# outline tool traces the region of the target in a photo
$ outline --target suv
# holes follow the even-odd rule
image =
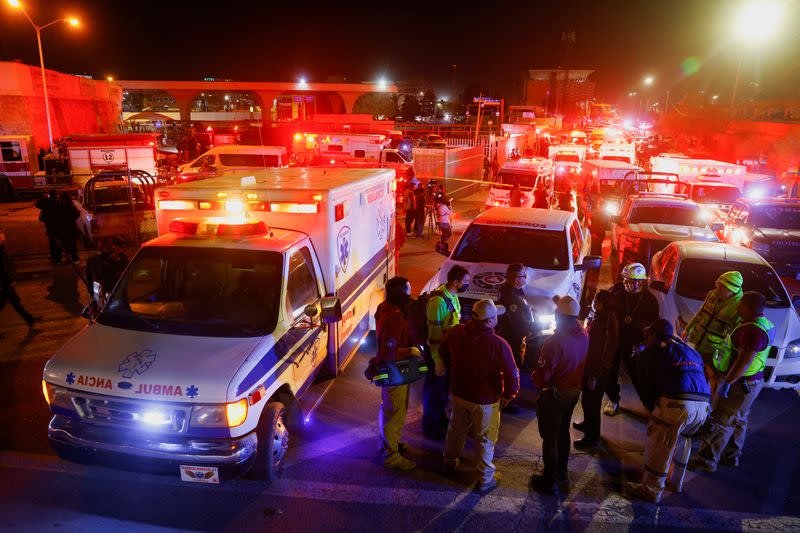
[[[715,281],[722,273],[733,270],[740,272],[744,280],[744,290],[762,293],[766,299],[765,316],[776,326],[774,344],[769,353],[764,374],[765,386],[772,388],[789,388],[800,389],[800,318],[791,305],[800,306],[800,296],[795,295],[790,302],[785,286],[773,268],[753,250],[724,243],[674,242],[653,257],[650,272],[650,291],[659,302],[661,316],[674,324],[676,333],[682,332],[688,322],[701,306],[708,292],[714,288]]]
[[[749,247],[765,258],[776,270],[779,274],[800,279],[800,199],[770,199],[758,200],[742,198],[735,202],[728,213],[722,219],[724,226],[719,232],[720,240]]]
[[[612,216],[611,254],[612,274],[615,280],[622,267],[630,263],[637,262],[647,265],[654,254],[660,251],[671,242],[680,240],[695,241],[718,241],[714,232],[721,229],[721,224],[714,223],[709,227],[699,205],[681,195],[646,194],[627,197],[619,215]]]
[[[742,196],[742,192],[737,185],[720,181],[699,181],[695,182],[687,183],[687,193],[689,198],[700,205],[706,212],[710,216],[719,210],[723,212],[727,212],[733,203]]]
[[[422,292],[432,291],[445,282],[447,273],[452,266],[461,265],[469,271],[472,279],[468,290],[459,296],[463,320],[470,319],[473,303],[482,298],[496,299],[505,279],[507,265],[519,262],[526,266],[527,284],[524,288],[525,296],[533,311],[538,336],[553,334],[555,323],[553,295],[570,295],[580,302],[583,295],[586,270],[599,269],[601,261],[599,256],[588,255],[591,245],[589,232],[581,227],[574,212],[546,209],[495,207],[480,214],[467,228],[451,254],[438,271],[429,281]]]

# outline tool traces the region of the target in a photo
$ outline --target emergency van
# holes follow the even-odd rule
[[[590,159],[583,162],[580,184],[584,197],[591,196],[591,202],[594,208],[601,208],[606,216],[618,214],[622,199],[622,184],[628,174],[643,172],[642,168],[636,165],[616,160],[604,160]],[[595,205],[600,201],[603,205]]]
[[[631,164],[636,163],[636,148],[634,144],[630,143],[605,143],[599,148],[598,155],[599,160],[610,160],[619,161]]]
[[[741,186],[740,182],[747,169],[744,165],[740,165],[707,159],[694,159],[683,157],[675,157],[671,154],[664,154],[657,156],[651,157],[650,161],[652,171],[677,174],[681,180],[687,182],[698,181],[700,176],[707,175],[716,175],[728,182]]]
[[[532,207],[534,200],[532,191],[538,187],[546,187],[549,192],[549,197],[552,197],[553,187],[553,176],[554,168],[553,163],[549,159],[537,157],[505,161],[498,173],[496,179],[492,184],[485,204],[487,208],[499,206],[508,207],[510,200],[510,193],[514,185],[518,185],[521,192],[521,207]]]
[[[567,173],[572,174],[579,174],[581,169],[581,163],[584,161],[588,148],[587,146],[577,145],[556,145],[548,147],[548,158],[554,162],[556,173],[563,174]]]
[[[142,462],[153,468],[160,467],[186,481],[213,483],[248,472],[271,481],[281,468],[289,444],[288,422],[303,424],[324,395],[325,382],[311,386],[322,369],[335,376],[350,360],[368,331],[386,281],[394,275],[394,172],[387,170],[287,168],[234,173],[221,177],[158,189],[159,237],[142,245],[94,321],[62,347],[44,366],[43,391],[53,413],[48,432],[53,447],[65,458],[92,456],[132,466]]]
[[[151,133],[140,133],[136,134],[107,134],[75,135],[68,138],[66,143],[71,175],[73,184],[83,186],[94,175],[102,171],[135,170],[144,172],[153,177],[158,176],[157,165],[157,143],[159,135]]]
[[[0,135],[0,176],[4,176],[8,181],[5,186],[11,188],[7,190],[3,189],[3,200],[7,201],[13,199],[15,189],[29,188],[34,186],[34,175],[39,171],[37,155],[33,143],[33,137],[29,135]]]
[[[288,167],[288,159],[286,147],[280,146],[238,145],[223,145],[212,148],[194,160],[178,167],[178,175],[176,179],[178,183],[213,177],[236,170],[259,169],[267,167]]]

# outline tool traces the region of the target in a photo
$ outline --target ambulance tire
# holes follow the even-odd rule
[[[269,484],[278,477],[281,473],[288,445],[289,434],[285,424],[285,417],[286,411],[284,405],[279,402],[271,402],[266,405],[263,412],[257,429],[258,445],[255,461],[249,473],[250,477],[263,481]]]
[[[0,173],[0,202],[13,202],[15,199],[15,191],[12,183],[4,174]]]

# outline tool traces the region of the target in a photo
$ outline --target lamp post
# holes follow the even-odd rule
[[[734,33],[736,38],[750,45],[754,48],[762,44],[774,36],[781,22],[782,14],[782,9],[779,2],[773,1],[750,1],[742,5],[736,13],[734,21]],[[731,94],[729,113],[732,117],[734,111],[738,87],[740,80],[743,62],[743,53],[738,53],[737,69]]]
[[[36,24],[29,15],[22,4],[19,0],[7,0],[10,6],[21,11],[36,31],[42,81],[49,140],[50,151],[52,152],[53,148],[53,139],[49,101],[43,56],[41,36],[41,32],[46,28],[61,22],[65,22],[71,26],[76,27],[80,24],[78,18],[59,18],[41,26]]]

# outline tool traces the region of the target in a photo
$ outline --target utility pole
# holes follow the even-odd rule
[[[456,81],[456,74],[457,66],[456,64],[452,64],[452,79],[451,98],[451,102],[455,101],[457,96],[455,87]]]

